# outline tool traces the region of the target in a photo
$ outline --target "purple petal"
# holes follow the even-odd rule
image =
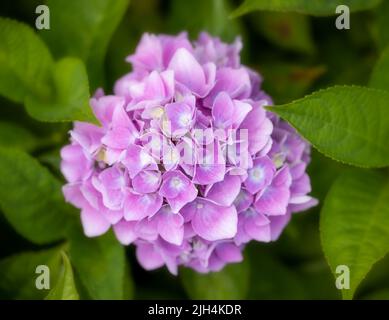
[[[272,122],[266,117],[266,111],[258,104],[253,106],[253,109],[248,113],[246,117],[240,125],[240,129],[248,129],[248,146],[250,154],[255,154],[265,147],[269,140],[272,132],[273,128]]]
[[[86,157],[81,146],[79,145],[69,145],[61,148],[61,159],[62,157],[61,166],[61,171],[64,176],[68,182],[74,182],[82,180],[86,175],[89,175],[92,168],[92,161]]]
[[[219,206],[211,202],[204,199],[196,199],[196,211],[192,220],[192,225],[195,232],[205,239],[211,241],[233,238],[237,231],[237,213],[234,206],[226,207]]]
[[[212,186],[207,194],[207,199],[211,200],[222,206],[231,206],[234,201],[238,195],[240,191],[241,187],[241,181],[239,177],[234,175],[226,175],[223,181],[216,183]]]
[[[255,213],[255,214],[247,218],[244,225],[245,230],[248,235],[253,239],[263,242],[267,242],[271,241],[271,237],[270,220],[264,215],[259,213]]]
[[[288,167],[285,167],[278,171],[272,182],[270,186],[266,188],[262,194],[258,194],[254,206],[258,212],[271,216],[276,215],[285,215],[287,207],[290,197],[290,192],[289,188],[291,183],[291,179]]]
[[[270,184],[272,180],[275,173],[276,169],[272,161],[269,157],[265,156],[264,157],[258,158],[254,160],[253,167],[248,170],[248,176],[244,183],[245,187],[251,194],[255,194],[262,190]]]
[[[165,206],[155,215],[155,219],[157,219],[158,223],[158,232],[162,238],[170,243],[177,245],[181,245],[183,240],[184,232],[184,220],[182,216],[178,213],[176,214],[171,211],[169,207]]]
[[[130,145],[127,150],[124,158],[122,162],[127,169],[131,178],[133,178],[141,171],[148,166],[154,163],[156,163],[155,162],[151,156],[141,147],[137,145]]]
[[[206,78],[202,67],[188,50],[184,48],[181,48],[176,51],[171,60],[169,64],[168,68],[174,71],[176,81],[177,81],[185,86],[198,96],[202,96],[206,90]]]
[[[204,105],[211,107],[213,104],[214,100],[219,93],[223,91],[227,92],[232,99],[244,99],[250,96],[251,89],[251,85],[249,76],[245,68],[234,69],[225,67],[227,68],[221,68],[217,70],[216,77],[216,83],[215,85],[209,94],[204,100]]]
[[[103,96],[99,98],[92,98],[90,102],[91,106],[96,117],[104,127],[109,127],[111,123],[113,117],[114,111],[118,108],[124,108],[125,100],[123,97],[108,95],[110,96]]]
[[[147,270],[153,270],[161,267],[165,264],[159,252],[157,252],[152,244],[145,243],[141,243],[137,244],[136,252],[136,256],[138,261],[143,268]]]
[[[110,224],[99,212],[94,209],[90,207],[84,207],[81,212],[81,220],[85,235],[89,237],[93,237],[101,235],[108,231],[109,227],[110,229]]]
[[[132,185],[135,192],[143,194],[146,193],[152,193],[158,190],[161,180],[161,173],[158,171],[151,171],[147,170],[142,172],[141,172],[134,177],[132,181]]]
[[[130,221],[121,220],[113,226],[113,230],[118,240],[124,245],[128,245],[137,239],[137,236],[135,232],[135,228],[136,222]]]
[[[240,248],[233,243],[225,242],[227,243],[222,243],[216,246],[215,251],[215,252],[219,258],[225,262],[230,263],[242,262],[243,258],[242,253]]]
[[[239,213],[248,209],[251,205],[254,199],[253,195],[243,189],[241,189],[239,193],[234,202],[234,204],[236,208],[238,213]]]
[[[214,121],[214,125],[216,128],[225,129],[231,126],[233,121],[234,107],[232,100],[226,92],[220,92],[216,97],[213,104],[212,111],[212,116]]]
[[[149,217],[155,214],[161,208],[163,199],[159,194],[155,193],[148,194],[142,195],[137,195],[131,192],[128,192],[125,198],[124,205],[124,218],[128,221],[135,221],[140,220],[146,217]]]
[[[160,40],[157,36],[151,34],[145,33],[136,49],[135,54],[132,55],[126,58],[126,61],[131,62],[135,68],[143,69],[149,71],[153,70],[158,69],[162,66],[162,48]]]

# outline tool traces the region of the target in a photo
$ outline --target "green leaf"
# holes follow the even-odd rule
[[[29,26],[19,22],[4,18],[0,18],[0,94],[15,102],[23,102],[27,95],[33,95],[41,97],[47,96],[50,92],[49,82],[51,69],[53,64],[52,58],[44,43]]]
[[[61,251],[62,261],[62,267],[60,271],[60,274],[55,286],[49,293],[45,299],[48,300],[79,300],[79,295],[77,291],[75,283],[71,264],[65,252]]]
[[[180,269],[180,275],[185,289],[191,299],[215,299],[219,300],[226,299],[243,299],[247,297],[250,279],[250,268],[248,259],[244,259],[243,262],[228,265],[220,271],[206,274],[201,274],[190,269],[184,268]]]
[[[370,81],[369,85],[370,87],[384,90],[389,91],[389,47],[387,47],[383,52],[379,60],[374,68]]]
[[[339,5],[347,5],[350,9],[350,11],[359,11],[373,8],[379,4],[381,0],[344,0],[340,2],[336,0],[263,0],[246,0],[232,13],[232,17],[237,17],[255,10],[261,10],[289,12],[295,12],[323,16],[336,15],[336,7]]]
[[[128,290],[129,286],[124,282],[126,269],[125,253],[124,248],[115,238],[111,232],[96,238],[87,238],[77,226],[75,228],[70,235],[70,247],[69,254],[76,272],[89,295],[93,299],[118,299],[129,298]],[[128,277],[125,281],[131,281]]]
[[[0,146],[3,147],[20,149],[26,151],[31,151],[35,149],[39,145],[40,141],[28,130],[22,127],[15,123],[9,122],[0,121]]]
[[[253,21],[258,26],[260,31],[268,40],[281,48],[298,52],[307,53],[313,53],[315,49],[311,33],[310,18],[307,16],[294,13],[272,12],[261,12],[257,18],[257,15]]]
[[[61,183],[55,178],[51,174],[47,169],[42,166],[34,158],[23,152],[15,149],[6,149],[0,148],[0,205],[7,219],[17,232],[32,242],[39,244],[47,243],[59,240],[64,237],[72,208],[65,204],[61,190]]]
[[[360,170],[355,169],[345,173],[334,183],[326,198],[321,214],[321,231],[322,245],[328,262],[334,274],[338,265],[347,265],[350,270],[350,290],[342,290],[343,298],[351,299],[357,287],[375,263],[385,256],[389,249],[389,176],[379,171]]]
[[[50,9],[50,30],[42,30],[40,33],[56,57],[71,56],[75,56],[80,58],[86,63],[91,84],[92,89],[103,85],[104,65],[104,60],[109,40],[124,14],[128,6],[129,0],[88,0],[78,1],[56,0],[45,1]]]
[[[328,89],[316,92],[304,98],[283,106],[269,107],[268,110],[276,113],[293,126],[322,153],[336,160],[361,167],[383,167],[389,165],[389,150],[388,146],[389,136],[389,118],[387,114],[387,104],[389,100],[389,92],[360,87],[337,86]]]
[[[41,121],[55,122],[66,121],[77,121],[96,122],[96,120],[89,105],[89,94],[88,77],[83,62],[76,58],[65,58],[56,63],[53,73],[53,78],[55,89],[55,98],[47,101],[33,97],[27,97],[26,104],[27,112],[34,118]]]
[[[238,22],[229,20],[228,15],[230,11],[229,0],[205,0],[189,1],[173,0],[171,4],[170,23],[174,32],[181,32],[183,24],[193,38],[196,38],[200,32],[205,30],[214,36],[219,36],[225,40],[232,41],[240,33]]]
[[[44,265],[48,266],[50,273],[50,287],[54,282],[59,270],[61,258],[60,253],[60,248],[55,248],[51,249],[34,252],[26,252],[8,257],[0,261],[0,272],[1,276],[0,287],[0,299],[41,299],[45,297],[49,291],[49,289],[37,289],[36,284],[36,280],[42,273],[36,271],[37,266]]]

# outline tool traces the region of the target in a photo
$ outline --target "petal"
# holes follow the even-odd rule
[[[259,212],[269,216],[276,215],[284,215],[286,212],[290,197],[290,192],[289,188],[291,183],[291,179],[288,167],[285,167],[279,171],[278,171],[272,182],[270,186],[266,188],[262,194],[258,194],[256,200],[254,204],[255,209]]]
[[[249,97],[251,92],[251,82],[247,70],[244,68],[235,69],[226,67],[217,70],[216,77],[216,83],[215,85],[209,94],[204,100],[204,105],[211,107],[216,97],[219,93],[223,91],[227,92],[232,99],[244,99]]]
[[[254,198],[254,196],[245,190],[241,188],[240,192],[236,198],[234,202],[235,207],[236,207],[238,213],[242,212],[246,210],[250,207],[253,202]]]
[[[267,242],[271,241],[271,236],[270,221],[265,215],[258,213],[255,214],[255,215],[246,219],[244,226],[246,233],[253,239],[263,242]]]
[[[174,198],[178,196],[181,192],[185,190],[190,183],[190,180],[181,172],[177,170],[165,172],[162,178],[163,180],[159,193],[163,196],[167,198]]]
[[[239,177],[234,175],[226,175],[223,181],[213,184],[210,190],[207,194],[207,199],[211,200],[222,206],[231,206],[234,201],[238,195],[240,191],[241,187],[241,181]]]
[[[133,189],[138,193],[144,194],[145,193],[152,193],[158,190],[161,180],[161,173],[158,171],[150,171],[146,170],[146,171],[141,172],[135,176],[132,182]]]
[[[155,193],[140,195],[133,194],[132,192],[128,192],[125,198],[124,205],[124,218],[128,221],[135,221],[140,220],[146,217],[150,217],[156,213],[161,208],[163,200],[159,194]]]
[[[167,197],[167,201],[171,208],[174,213],[178,213],[186,204],[191,202],[196,199],[198,192],[198,191],[193,184],[194,183],[190,183],[187,188],[176,197],[171,199]]]
[[[134,228],[134,230],[137,236],[138,237],[143,240],[149,241],[153,241],[157,240],[158,236],[158,221],[155,219],[150,219],[146,218],[142,220],[137,222]]]
[[[80,183],[71,183],[67,184],[62,187],[62,191],[64,195],[66,202],[70,203],[76,207],[80,209],[81,209],[86,206],[88,206],[88,202],[87,201],[83,195],[80,190],[82,184]]]
[[[206,80],[203,69],[193,56],[186,48],[181,48],[176,51],[171,60],[169,64],[168,68],[174,71],[176,81],[184,85],[194,93],[198,95],[202,95],[206,89]]]
[[[243,102],[238,100],[234,100],[233,102],[234,106],[234,110],[232,118],[233,118],[233,126],[234,128],[238,128],[251,110],[252,110],[252,106],[248,103]]]
[[[135,137],[131,132],[130,130],[124,127],[117,127],[108,131],[106,135],[102,138],[101,142],[107,146],[111,148],[120,149],[124,149],[128,147],[129,145],[135,141]]]
[[[156,269],[163,266],[164,265],[164,261],[161,256],[160,253],[157,252],[152,244],[144,243],[140,243],[138,244],[137,245],[136,252],[136,256],[139,263],[143,268],[147,270],[151,270]]]
[[[273,126],[271,121],[266,118],[266,114],[265,110],[258,104],[253,106],[253,109],[248,113],[246,117],[240,125],[240,129],[248,129],[248,147],[250,154],[255,154],[265,147],[268,141],[273,130]]]
[[[175,214],[170,211],[170,207],[168,210],[164,206],[155,216],[158,222],[158,232],[163,239],[175,245],[181,245],[183,240],[184,232],[184,221],[183,217],[179,214]]]
[[[162,67],[162,48],[160,40],[157,36],[151,34],[145,33],[142,37],[140,42],[136,49],[135,54],[132,55],[126,58],[126,61],[131,62],[136,69],[142,69],[150,71],[153,70],[158,69]]]
[[[73,130],[70,133],[72,140],[82,146],[83,149],[90,155],[94,154],[101,146],[101,139],[103,135],[103,131],[102,128],[92,124],[81,122],[75,121]]]
[[[233,238],[237,231],[237,213],[234,206],[226,207],[219,206],[211,202],[204,199],[198,199],[196,202],[196,211],[192,220],[192,226],[195,232],[205,239],[211,241]]]
[[[67,145],[61,149],[61,171],[64,176],[68,182],[74,182],[82,180],[86,175],[88,175],[92,167],[92,161],[86,158],[82,148],[80,145]]]
[[[215,249],[215,252],[219,258],[225,262],[230,263],[242,262],[243,258],[242,253],[240,248],[233,243],[222,243],[218,245],[217,245]]]
[[[82,209],[81,214],[81,220],[85,235],[89,237],[93,237],[101,235],[108,231],[109,227],[110,229],[110,224],[99,212],[94,209],[90,207],[87,207]]]
[[[248,169],[248,176],[244,183],[245,187],[251,194],[255,194],[262,190],[270,184],[272,180],[275,173],[276,169],[272,161],[269,157],[265,156],[260,158],[255,159],[253,164],[253,168]]]
[[[127,169],[131,178],[133,178],[141,171],[148,166],[155,163],[155,162],[151,156],[141,147],[137,145],[130,145],[127,149],[126,153],[122,162]]]
[[[291,214],[289,213],[284,214],[286,215],[274,216],[270,216],[269,218],[270,222],[271,234],[271,240],[274,241],[278,239],[283,230],[290,220],[291,218]]]
[[[166,132],[168,136],[179,137],[185,135],[190,129],[192,127],[193,121],[194,106],[189,105],[184,102],[176,102],[174,103],[168,104],[165,106],[166,120],[163,121],[163,126],[164,132]]]
[[[216,97],[213,104],[212,111],[212,117],[214,121],[214,126],[217,128],[225,129],[231,126],[233,121],[234,107],[232,100],[226,92],[220,92]]]
[[[111,123],[114,112],[117,108],[124,108],[125,100],[123,97],[108,95],[110,96],[103,96],[99,98],[92,98],[90,101],[91,106],[96,117],[104,127],[108,127]]]
[[[137,236],[135,232],[135,228],[136,222],[122,220],[117,223],[113,225],[113,230],[116,236],[120,243],[124,245],[128,245],[137,239]]]

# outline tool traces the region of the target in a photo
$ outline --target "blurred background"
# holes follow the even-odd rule
[[[257,11],[232,20],[228,15],[243,1],[235,0],[198,0],[194,1],[172,0],[132,0],[107,45],[107,51],[99,80],[90,79],[91,93],[99,86],[103,86],[106,92],[111,92],[115,80],[130,71],[130,66],[124,60],[133,50],[144,32],[176,34],[186,29],[194,40],[200,31],[204,30],[227,41],[233,41],[239,34],[243,41],[242,62],[261,73],[264,79],[263,87],[273,98],[276,104],[286,103],[322,88],[339,84],[365,85],[382,48],[386,35],[379,32],[377,24],[386,22],[384,14],[389,12],[389,1],[385,1],[379,9],[351,14],[351,30],[336,30],[334,17],[315,17],[294,13],[261,12]],[[279,240],[270,244],[252,243],[246,247],[244,263],[229,266],[220,273],[200,276],[189,270],[181,269],[178,277],[173,276],[164,269],[148,272],[140,268],[135,259],[133,247],[126,248],[135,299],[226,298],[271,299],[339,299],[341,294],[335,287],[335,281],[321,249],[319,229],[320,205],[310,211],[295,215]],[[27,150],[60,179],[58,150],[68,139],[67,133],[71,124],[43,124],[30,118],[22,106],[0,97],[0,122],[8,126],[20,126],[29,133],[23,141],[27,145]],[[312,160],[309,170],[312,181],[312,194],[322,202],[333,181],[347,166],[335,162],[312,150]],[[365,299],[385,297],[389,289],[389,257],[376,264],[358,291],[355,298]],[[0,213],[0,259],[25,251],[32,251],[49,247],[34,245],[15,232],[4,216]],[[35,27],[35,8],[41,1],[6,0],[0,2],[0,16],[13,18]],[[14,144],[12,135],[1,133],[0,144]],[[12,290],[6,290],[0,284],[0,298],[14,298]],[[70,12],[67,18],[77,24],[77,15]],[[38,31],[45,41],[50,41],[44,30]],[[59,48],[53,55],[58,57],[62,54]],[[60,48],[61,39],[57,39]],[[51,16],[52,22],[57,17]]]

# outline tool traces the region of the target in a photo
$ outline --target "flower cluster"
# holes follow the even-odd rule
[[[127,58],[134,70],[117,81],[113,95],[105,95],[100,89],[91,101],[91,107],[101,126],[77,121],[71,133],[71,143],[61,150],[61,169],[68,182],[63,188],[66,200],[81,210],[81,219],[85,234],[91,237],[100,235],[112,228],[118,240],[123,244],[135,244],[138,262],[149,271],[164,265],[175,275],[180,264],[201,272],[218,271],[226,264],[241,261],[243,247],[251,240],[267,242],[277,239],[293,213],[316,205],[316,200],[307,195],[310,191],[310,181],[306,171],[309,158],[310,147],[290,126],[264,108],[273,102],[260,88],[262,79],[254,71],[240,64],[240,39],[229,45],[203,32],[193,44],[183,32],[177,36],[144,34],[134,54]]]

